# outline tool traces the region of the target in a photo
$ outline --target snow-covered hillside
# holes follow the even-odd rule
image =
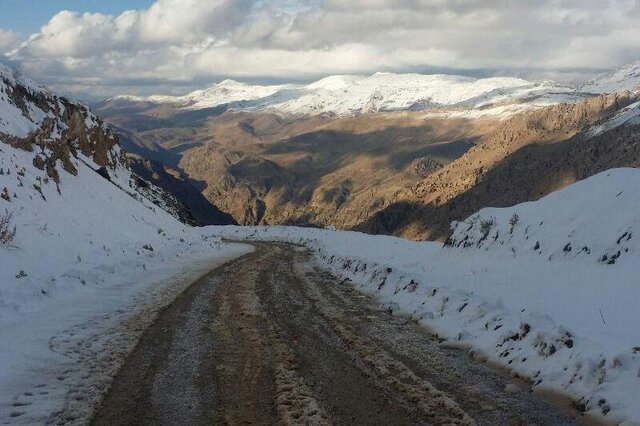
[[[148,97],[122,96],[114,98],[115,101],[123,101],[162,104],[169,104],[177,108],[192,110],[225,105],[234,109],[267,109],[294,115],[330,114],[343,115],[383,111],[412,110],[427,110],[441,108],[477,109],[485,114],[510,112],[506,109],[492,110],[488,107],[504,107],[504,104],[518,105],[519,109],[565,102],[573,102],[582,97],[571,88],[546,81],[536,83],[516,78],[501,77],[478,79],[463,76],[377,73],[370,76],[331,76],[305,86],[299,85],[268,86],[250,85],[227,80],[203,90],[198,90],[182,97],[161,96],[157,95]]]
[[[224,244],[217,239],[204,237],[198,229],[186,226],[164,209],[174,208],[158,188],[132,175],[114,135],[85,107],[58,96],[27,80],[19,77],[9,68],[1,68],[0,78],[0,343],[0,420],[18,424],[83,423],[126,352],[135,342],[135,336],[159,309],[194,279],[220,262],[246,252],[247,247]],[[78,400],[71,392],[82,392],[83,398]]]
[[[633,91],[640,90],[640,61],[628,64],[620,68],[607,73],[577,87],[581,91],[591,93],[612,93],[626,90]]]
[[[534,389],[560,391],[573,397],[586,412],[629,425],[640,424],[640,330],[640,243],[640,169],[614,169],[597,175],[536,201],[502,209],[484,209],[464,221],[453,224],[453,235],[447,245],[431,242],[412,242],[396,238],[330,230],[283,228],[242,228],[226,227],[212,230],[212,235],[253,240],[281,240],[305,245],[315,252],[320,263],[364,291],[375,295],[383,308],[405,315],[427,326],[447,339],[447,343],[470,348],[480,358],[487,359],[531,380]]]
[[[640,101],[637,101],[619,110],[615,115],[603,122],[593,126],[587,130],[587,134],[592,137],[622,126],[636,126],[640,125]],[[636,99],[640,99],[640,91],[636,94]]]
[[[524,203],[511,208],[486,208],[464,221],[452,223],[453,232],[447,244],[453,247],[499,252],[508,257],[538,257],[552,261],[575,261],[598,262],[610,265],[618,263],[636,263],[640,255],[640,240],[634,237],[640,234],[640,169],[615,169],[586,179],[534,202]]]

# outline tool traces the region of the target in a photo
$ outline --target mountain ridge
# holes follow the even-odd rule
[[[411,110],[427,110],[452,107],[482,109],[489,115],[488,106],[509,103],[520,104],[523,108],[541,106],[562,102],[572,102],[584,96],[573,88],[546,80],[534,82],[512,77],[500,77],[478,78],[441,74],[400,74],[379,72],[369,76],[355,75],[339,75],[329,76],[306,85],[289,84],[268,86],[252,85],[232,80],[227,80],[182,96],[165,96],[161,95],[143,96],[120,95],[107,99],[102,104],[124,102],[173,106],[180,110],[197,110],[228,105],[230,109],[240,110],[269,111],[292,115],[305,115],[322,114],[345,115],[372,112]],[[504,114],[504,111],[495,111],[494,114]]]

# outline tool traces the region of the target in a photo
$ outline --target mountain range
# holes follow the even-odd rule
[[[115,96],[95,106],[96,113],[123,135],[120,139],[127,150],[158,163],[199,190],[209,202],[241,224],[291,224],[336,227],[417,238],[447,238],[449,221],[461,218],[486,205],[505,206],[534,199],[607,168],[637,165],[636,124],[640,61],[578,85],[564,85],[548,81],[534,82],[511,77],[475,78],[461,76],[377,73],[370,76],[331,76],[307,85],[251,85],[228,80],[183,96]]]

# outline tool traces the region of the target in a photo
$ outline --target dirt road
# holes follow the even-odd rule
[[[442,347],[438,341],[412,322],[377,309],[375,301],[312,265],[309,253],[293,246],[265,243],[256,245],[256,251],[218,269],[196,283],[162,313],[131,354],[93,420],[94,425],[315,424],[361,425],[455,424],[512,425],[526,424],[557,425],[577,424],[576,414],[549,405],[523,387],[514,386],[510,379],[469,358],[465,352]]]

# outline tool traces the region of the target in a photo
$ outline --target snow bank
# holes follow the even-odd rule
[[[640,309],[640,263],[635,236],[640,234],[640,170],[618,169],[602,173],[537,201],[505,209],[485,209],[465,221],[454,224],[454,233],[447,246],[432,242],[413,242],[395,238],[329,230],[276,227],[241,228],[227,227],[212,229],[212,235],[245,240],[276,240],[302,244],[313,250],[320,263],[364,291],[377,296],[383,308],[408,316],[429,327],[452,343],[471,348],[477,354],[531,380],[535,389],[555,389],[571,395],[587,412],[627,424],[640,424]]]

